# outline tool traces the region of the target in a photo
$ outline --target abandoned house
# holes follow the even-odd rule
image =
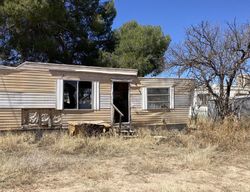
[[[236,84],[231,87],[230,95],[230,99],[231,107],[233,107],[238,115],[242,115],[249,116],[250,114],[250,89],[249,82],[244,79],[238,77],[236,80]],[[215,119],[217,113],[215,108],[214,99],[205,87],[199,87],[195,89],[194,88],[193,106],[192,104],[191,111],[191,116],[196,116],[201,118],[205,118],[210,117],[214,119]],[[214,92],[217,94],[219,93],[219,85],[214,84],[212,87]]]
[[[161,125],[186,124],[189,118],[189,113],[193,98],[193,80],[189,79],[171,78],[143,78],[137,76],[137,70],[132,69],[110,68],[46,63],[30,62],[25,62],[16,67],[9,67],[0,65],[0,130],[7,130],[45,128],[51,129],[60,128],[67,128],[69,121],[87,121],[100,120],[112,124],[118,123],[122,113],[121,119],[122,123],[137,126]]]

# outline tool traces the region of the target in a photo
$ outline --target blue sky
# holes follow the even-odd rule
[[[139,23],[145,25],[156,25],[161,26],[164,33],[170,35],[173,43],[178,43],[184,40],[185,36],[185,29],[191,25],[197,24],[204,20],[217,24],[223,25],[227,22],[232,22],[236,18],[237,22],[241,23],[245,23],[246,21],[250,21],[250,0],[115,0],[115,4],[117,11],[117,15],[114,21],[113,27],[114,29],[119,27],[128,21],[135,20]]]
[[[197,24],[204,20],[209,21],[216,24],[221,24],[232,21],[236,18],[238,22],[245,22],[250,20],[250,0],[115,0],[115,4],[117,11],[117,15],[114,21],[113,28],[118,28],[123,24],[131,20],[135,20],[144,25],[157,25],[161,26],[165,34],[169,34],[171,37],[173,42],[178,43],[184,39],[184,34],[185,30],[188,26]]]

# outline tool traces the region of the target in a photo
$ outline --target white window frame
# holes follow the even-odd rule
[[[164,108],[160,109],[162,108],[156,109],[149,109],[148,106],[148,89],[153,88],[164,88],[169,89],[169,109],[174,109],[174,87],[157,86],[157,87],[155,86],[153,87],[143,87],[141,91],[142,91],[142,109],[145,110],[165,110]]]
[[[56,108],[59,110],[99,110],[100,108],[100,98],[99,100],[100,94],[100,85],[99,81],[78,80],[65,79],[58,79],[57,81],[56,96],[57,94]],[[63,99],[64,101],[64,82],[67,81],[72,81],[77,82],[77,107],[73,109],[65,109]],[[91,82],[91,108],[87,109],[79,109],[78,93],[79,91],[79,82]]]

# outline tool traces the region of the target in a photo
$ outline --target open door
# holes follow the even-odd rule
[[[113,82],[113,104],[122,112],[124,116],[122,118],[122,122],[129,122],[129,87],[129,83],[127,82]],[[118,123],[119,121],[119,113],[116,111],[114,111],[114,123]]]

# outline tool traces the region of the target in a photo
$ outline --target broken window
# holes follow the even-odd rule
[[[147,105],[148,109],[158,109],[169,108],[170,106],[170,93],[169,88],[147,88]]]
[[[91,101],[92,95],[91,97],[92,93],[92,83],[90,82],[79,82],[78,100],[78,108],[81,109],[90,109],[92,108]]]
[[[64,109],[92,109],[92,82],[78,81],[64,81],[64,96],[63,100],[64,105]]]
[[[198,101],[198,105],[203,106],[207,106],[209,98],[209,94],[199,94],[197,95]]]
[[[64,100],[63,98],[64,104],[64,108],[67,109],[77,109],[77,82],[75,81],[64,81]]]

